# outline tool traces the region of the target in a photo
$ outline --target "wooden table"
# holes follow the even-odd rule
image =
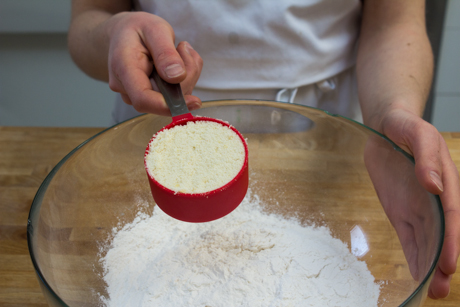
[[[38,284],[28,251],[26,233],[27,216],[34,196],[40,184],[52,168],[69,152],[79,144],[103,129],[99,128],[54,128],[0,127],[0,306],[47,306]],[[450,306],[460,306],[460,272],[452,279],[452,289],[449,297],[443,300],[436,301],[428,299],[425,306],[445,307]],[[460,133],[442,133],[448,145],[455,163],[460,169]]]

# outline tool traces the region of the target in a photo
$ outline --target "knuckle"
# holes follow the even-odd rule
[[[171,25],[163,19],[160,17],[156,16],[155,20],[145,23],[142,29],[146,37],[148,37],[154,40],[161,39],[159,38],[170,37],[174,43],[175,39],[175,34],[173,29]]]
[[[109,78],[109,87],[112,91],[116,92],[120,92],[119,87],[117,83],[118,82],[114,82],[113,79]]]
[[[134,93],[130,96],[133,108],[138,112],[142,113],[146,113],[150,110],[149,105],[152,103],[151,98],[147,93],[146,91],[141,91],[137,93]]]
[[[124,91],[123,82],[125,71],[123,68],[117,67],[113,69],[110,69],[109,74],[109,88],[113,91],[117,92],[121,92]]]
[[[161,63],[164,62],[168,62],[176,59],[176,55],[175,51],[166,49],[163,49],[156,54],[156,60]]]
[[[194,59],[193,63],[194,64],[190,65],[190,72],[193,74],[194,78],[198,79],[201,73],[203,65],[203,61],[200,56],[199,58]]]
[[[197,64],[200,70],[202,69],[204,63],[202,58],[200,58],[202,57],[198,55],[195,61],[196,61]]]
[[[144,113],[145,109],[144,105],[142,100],[139,99],[139,97],[133,97],[135,98],[131,99],[131,103],[133,107],[137,112]]]
[[[186,47],[186,42],[184,41],[183,41],[179,42],[179,44],[177,45],[177,49],[185,49]]]
[[[109,87],[112,91],[121,93],[123,90],[123,88],[118,80],[115,79],[111,73],[109,76],[109,81],[108,83]]]
[[[160,31],[162,33],[174,34],[174,31],[172,26],[164,19],[158,16],[154,15],[153,14],[154,18],[153,23],[153,27],[151,26],[146,29],[148,31],[156,32]]]
[[[122,99],[126,104],[131,105],[132,105],[132,103],[128,95],[124,94],[121,94]]]

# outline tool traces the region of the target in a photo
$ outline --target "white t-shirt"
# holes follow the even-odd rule
[[[353,66],[355,62],[355,47],[358,34],[361,10],[360,0],[186,0],[175,1],[159,0],[136,0],[136,9],[153,13],[165,19],[174,29],[177,43],[186,40],[202,57],[205,63],[196,88],[209,89],[271,89],[293,88],[315,83],[333,76]]]
[[[204,61],[203,70],[193,93],[204,101],[222,99],[255,99],[285,101],[315,107],[360,121],[362,118],[357,95],[354,68],[361,10],[361,0],[166,0],[134,0],[135,9],[152,13],[161,17],[171,24],[175,32],[176,43],[186,40],[200,54]],[[124,104],[118,95],[113,114],[114,124],[139,114],[129,105]]]

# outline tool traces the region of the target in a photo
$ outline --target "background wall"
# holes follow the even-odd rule
[[[105,83],[94,80],[82,73],[71,60],[67,50],[66,34],[70,17],[70,0],[0,0],[0,125],[21,126],[80,126],[105,127],[111,124],[111,112],[115,95]],[[433,124],[441,131],[460,131],[460,62],[457,58],[460,54],[460,0],[449,0],[441,48],[432,120]]]
[[[449,0],[448,3],[441,48],[440,56],[440,60],[437,71],[437,78],[435,92],[434,108],[432,122],[439,131],[460,131],[460,63],[459,59],[460,53],[460,0]]]
[[[90,78],[80,71],[72,61],[67,49],[67,31],[70,18],[70,0],[0,0],[0,125],[23,126],[80,126],[105,127],[111,125],[111,112],[115,95],[109,88],[107,84]]]

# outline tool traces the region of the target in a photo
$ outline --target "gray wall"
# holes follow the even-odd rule
[[[115,95],[106,84],[92,79],[83,74],[73,63],[67,51],[66,36],[70,13],[70,0],[1,0],[0,5],[0,125],[21,126],[81,126],[104,127],[110,125],[111,112]],[[460,131],[460,62],[457,57],[460,53],[460,0],[449,0],[447,10],[447,19],[445,23],[434,103],[432,122],[441,131]]]
[[[66,38],[70,14],[70,0],[1,0],[0,5],[0,125],[21,126],[78,126],[105,127],[111,125],[111,112],[115,95],[109,88],[107,84],[91,79],[79,70],[72,61],[68,53]]]
[[[448,4],[440,55],[440,61],[438,66],[437,77],[435,92],[435,102],[432,122],[439,131],[460,131],[460,62],[459,58],[460,54],[460,0],[449,0]]]

